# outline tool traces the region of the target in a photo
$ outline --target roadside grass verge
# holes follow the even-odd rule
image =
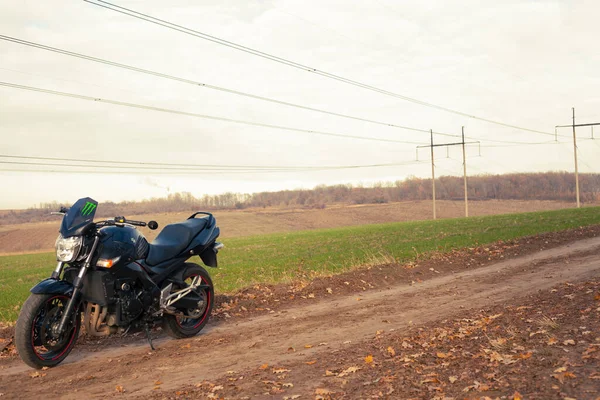
[[[281,283],[340,273],[360,266],[394,262],[401,263],[412,261],[420,257],[427,257],[434,252],[443,252],[549,232],[600,224],[600,207],[587,207],[580,209],[567,209],[554,211],[439,220],[404,222],[285,233],[227,239],[225,248],[219,254],[219,269],[209,269],[218,293],[228,293],[258,283]],[[0,257],[0,321],[10,322],[16,319],[20,307],[29,294],[29,290],[36,282],[49,276],[55,264],[54,253],[7,256]],[[195,257],[191,261],[200,262]]]

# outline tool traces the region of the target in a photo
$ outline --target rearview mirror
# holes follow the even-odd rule
[[[149,229],[154,230],[158,228],[158,223],[156,221],[152,220],[153,221],[149,221],[147,225]]]

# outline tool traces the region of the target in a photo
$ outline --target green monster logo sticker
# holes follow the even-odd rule
[[[81,214],[82,216],[86,216],[90,215],[94,211],[97,206],[96,204],[90,202],[86,202],[86,203],[82,210],[81,209]]]

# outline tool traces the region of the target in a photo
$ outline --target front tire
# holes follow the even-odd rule
[[[58,338],[53,332],[53,328],[59,323],[70,297],[62,294],[32,294],[24,303],[17,321],[15,331],[15,344],[21,359],[32,368],[40,369],[44,367],[54,367],[64,360],[72,350],[78,338],[81,323],[79,312],[74,313],[71,323],[65,328],[65,332]]]
[[[163,318],[163,327],[168,335],[176,339],[193,337],[201,331],[207,323],[209,319],[212,310],[214,298],[214,290],[212,281],[208,273],[204,268],[192,263],[186,263],[184,267],[183,277],[183,281],[189,285],[194,277],[199,276],[202,280],[202,284],[209,286],[207,289],[200,289],[198,294],[204,297],[204,307],[194,310],[187,310],[188,315],[193,314],[195,317],[185,317],[167,314]],[[182,288],[173,287],[174,291]]]

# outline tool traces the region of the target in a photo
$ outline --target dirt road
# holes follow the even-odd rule
[[[275,366],[294,361],[314,359],[323,354],[346,349],[363,340],[374,335],[376,331],[397,331],[451,317],[466,310],[477,310],[550,288],[558,283],[582,281],[600,276],[600,238],[592,238],[522,257],[454,274],[443,274],[413,285],[401,285],[319,300],[249,318],[223,322],[209,327],[198,338],[176,341],[162,339],[157,342],[158,350],[152,353],[143,341],[119,345],[113,343],[111,347],[89,345],[76,348],[71,356],[60,367],[40,372],[44,376],[31,377],[32,371],[16,360],[0,364],[0,392],[7,398],[23,398],[52,397],[73,398],[128,395],[145,397],[224,376],[230,371],[238,371],[263,365]],[[295,392],[314,393],[314,381],[296,383]],[[120,385],[125,393],[114,389]]]

